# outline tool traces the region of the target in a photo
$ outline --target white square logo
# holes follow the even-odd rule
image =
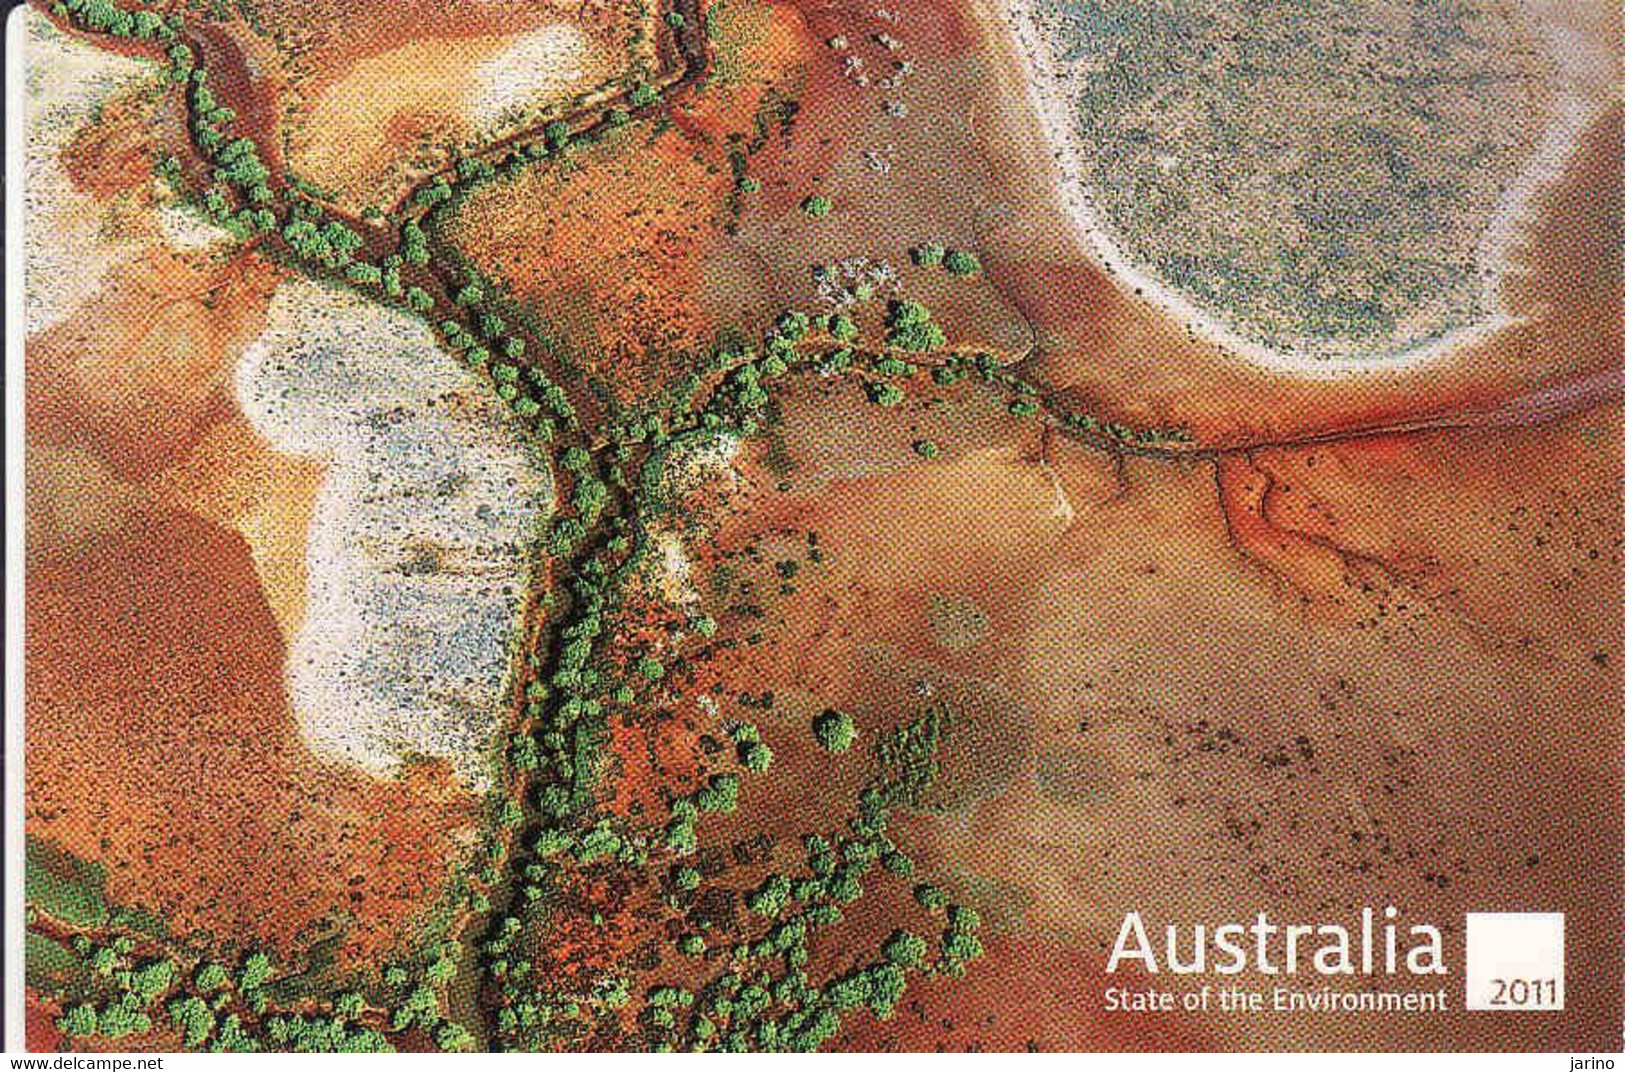
[[[1560,913],[1467,913],[1466,918],[1466,1009],[1471,1010],[1502,1011],[1558,1011],[1564,1009],[1564,915]]]

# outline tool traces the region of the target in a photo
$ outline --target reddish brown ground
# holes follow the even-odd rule
[[[791,92],[802,81],[804,59],[815,46],[800,15],[788,5],[772,5],[740,42],[737,79],[685,100],[668,129],[654,136],[646,124],[629,128],[603,147],[573,151],[568,166],[536,165],[517,179],[484,187],[444,230],[445,236],[486,276],[503,281],[511,293],[581,366],[610,383],[625,402],[639,401],[682,372],[712,347],[720,329],[733,324],[757,331],[777,309],[772,277],[724,228],[731,217],[725,201],[733,183],[727,144],[730,135],[753,137],[753,122],[764,102]]]
[[[30,991],[25,1000],[25,1043],[29,1052],[49,1052],[57,1050],[63,1042],[63,1036],[54,1024],[60,1011],[37,999]]]
[[[1099,958],[1082,950],[1036,940],[1004,939],[991,942],[986,955],[966,979],[939,978],[913,984],[893,1021],[881,1022],[866,1014],[855,1018],[853,1026],[843,1037],[841,1048],[855,1051],[944,1052],[1196,1051],[1211,1048],[1214,1041],[1196,1025],[1173,1015],[1102,1012],[1104,983]]]
[[[996,953],[971,979],[1007,980],[1024,1002],[1050,985],[1043,970],[997,952],[1037,931],[1066,956],[1100,956],[1130,908],[1159,920],[1246,917],[1264,905],[1280,918],[1357,917],[1360,904],[1398,904],[1411,920],[1438,920],[1454,950],[1460,913],[1480,905],[1554,905],[1575,921],[1570,963],[1595,994],[1531,1036],[1480,1017],[1363,1022],[1357,1017],[1138,1023],[1100,1015],[1098,967],[1082,971],[1076,1035],[1039,1039],[1042,1045],[1167,1046],[1438,1045],[1441,1021],[1461,1046],[1594,1045],[1612,1029],[1618,991],[1612,937],[1621,901],[1589,881],[1586,859],[1617,859],[1622,829],[1610,795],[1617,792],[1621,561],[1617,410],[1607,409],[1546,427],[1418,434],[1188,463],[1110,461],[1002,417],[964,393],[922,390],[894,423],[850,393],[796,389],[787,401],[779,441],[741,459],[749,491],[700,555],[694,582],[736,646],[701,664],[695,689],[721,684],[721,719],[753,719],[778,757],[770,776],[747,780],[740,815],[715,827],[725,842],[765,833],[784,840],[847,815],[867,771],[860,744],[935,701],[957,712],[944,743],[943,811],[893,824],[926,876],[983,911]],[[929,608],[941,596],[973,598],[987,621],[986,640],[956,651],[934,640]],[[831,759],[812,744],[807,723],[826,704],[852,710],[862,734],[853,758]],[[828,956],[856,955],[900,917],[882,896]],[[948,1045],[1023,1045],[1039,1026],[1006,1025],[1007,1034],[960,1031]],[[927,1015],[967,1024],[950,994],[980,994],[978,982],[929,988],[943,996]],[[874,1034],[855,1026],[845,1045],[920,1045],[925,1036]],[[944,444],[943,457],[924,464],[907,447],[921,433]],[[799,559],[793,594],[782,593],[774,564]],[[735,702],[739,692],[774,694],[770,711]],[[765,619],[728,612],[742,601],[764,607]],[[712,595],[716,575],[729,577],[728,596]]]
[[[93,555],[39,555],[29,563],[28,720],[30,832],[107,866],[112,900],[156,909],[179,934],[198,929],[287,950],[309,926],[333,915],[351,926],[348,943],[356,952],[387,950],[443,879],[451,828],[468,817],[462,800],[439,773],[424,772],[401,783],[381,783],[313,761],[296,735],[283,684],[284,644],[241,537],[178,510],[155,509],[136,512],[120,531],[102,536]]]

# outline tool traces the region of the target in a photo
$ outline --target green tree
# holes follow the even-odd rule
[[[453,1052],[465,1051],[473,1047],[474,1040],[472,1034],[460,1023],[446,1021],[438,1026],[433,1034],[435,1043],[442,1051]]]
[[[739,779],[735,775],[728,773],[713,775],[706,786],[696,793],[694,799],[700,810],[711,812],[732,813],[738,806]]]
[[[746,907],[751,911],[762,916],[773,917],[779,915],[787,905],[791,892],[789,881],[781,875],[774,874],[768,877],[757,889],[746,895]]]
[[[405,259],[416,265],[427,265],[429,258],[426,235],[415,221],[408,219],[401,227],[402,251]]]
[[[87,1004],[80,1004],[67,1010],[57,1022],[58,1027],[67,1037],[82,1037],[96,1034],[98,1029],[98,1013],[94,1006]]]
[[[942,264],[946,250],[941,244],[933,242],[927,242],[915,247],[910,252],[914,263],[921,267],[932,268]]]
[[[145,1034],[153,1028],[150,1016],[125,1002],[109,1005],[99,1013],[97,1033],[110,1039],[117,1039],[133,1034]]]
[[[984,947],[976,935],[964,931],[950,930],[943,940],[942,951],[944,959],[950,961],[967,962],[975,959],[982,955]]]
[[[215,1015],[201,999],[195,996],[188,996],[172,1001],[166,1008],[174,1025],[182,1031],[184,1045],[192,1049],[200,1046],[214,1030],[216,1020]]]
[[[804,214],[811,219],[821,219],[829,215],[833,207],[832,201],[826,196],[821,194],[813,194],[803,200],[802,207]]]
[[[349,282],[359,285],[379,285],[382,281],[382,270],[374,265],[363,262],[353,262],[345,268],[345,276]]]
[[[788,311],[780,315],[776,327],[778,334],[792,343],[800,340],[805,337],[810,328],[810,321],[806,313],[798,311]]]
[[[770,748],[764,743],[757,741],[741,744],[739,750],[741,763],[748,769],[757,773],[765,772],[771,765],[773,758],[773,754]]]
[[[885,407],[894,407],[902,403],[905,398],[904,392],[893,383],[882,382],[868,384],[867,391],[870,401],[877,405]]]
[[[176,974],[175,964],[166,958],[153,962],[137,970],[131,977],[131,989],[146,1003],[150,1003],[170,989]]]
[[[883,955],[892,963],[905,968],[917,966],[922,960],[927,950],[927,944],[923,939],[904,929],[899,928],[893,932],[882,948]]]
[[[239,984],[240,989],[247,991],[257,989],[269,979],[272,972],[272,965],[267,955],[262,952],[253,952],[243,962]]]
[[[906,986],[906,976],[901,968],[893,964],[887,964],[870,969],[869,973],[871,989],[870,1008],[879,1020],[889,1020],[895,1013],[896,1006],[902,995]]]
[[[455,960],[449,957],[441,956],[432,961],[425,970],[425,978],[433,984],[440,985],[448,982],[455,977],[457,970],[457,965]]]
[[[394,1011],[391,1018],[391,1027],[397,1030],[403,1030],[415,1024],[426,1027],[436,1024],[440,1019],[439,998],[431,987],[420,985],[412,990]]]
[[[442,178],[437,178],[435,182],[418,190],[414,197],[415,202],[421,206],[431,208],[448,201],[453,197],[453,192],[449,184]]]
[[[228,976],[225,968],[218,963],[210,961],[199,967],[194,975],[194,982],[199,991],[205,994],[211,994],[226,985],[228,981]]]

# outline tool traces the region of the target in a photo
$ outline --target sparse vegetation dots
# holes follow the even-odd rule
[[[812,729],[816,740],[826,751],[837,754],[847,752],[856,738],[856,728],[849,714],[832,709],[827,709],[814,719]]]

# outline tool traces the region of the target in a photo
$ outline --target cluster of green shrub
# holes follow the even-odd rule
[[[932,318],[930,310],[920,303],[907,300],[893,302],[888,317],[887,344],[914,353],[930,353],[945,347],[947,339],[943,330]]]
[[[154,938],[115,933],[100,943],[80,932],[69,943],[86,968],[88,982],[58,996],[64,1009],[56,1024],[65,1037],[116,1040],[149,1033],[165,1022],[179,1031],[184,1048],[217,1052],[254,1052],[267,1048],[267,1041],[282,1042],[276,1026],[282,1017],[268,1014],[269,1000],[266,989],[276,972],[267,954],[255,951],[243,956],[234,972],[216,960],[173,950],[153,955],[137,955],[137,947],[153,945]],[[360,1047],[371,1050],[389,1050],[388,1042],[377,1031],[335,1029],[326,1036],[331,1045],[306,1049]]]
[[[710,924],[710,932],[688,929],[675,942],[678,953],[705,966],[705,980],[697,985],[662,983],[647,988],[638,1018],[649,1049],[814,1051],[839,1031],[845,1013],[864,1006],[882,1020],[894,1015],[911,976],[918,974],[960,974],[982,951],[975,934],[980,921],[972,910],[951,905],[937,887],[914,886],[914,900],[928,915],[946,915],[933,958],[929,941],[906,928],[896,928],[872,953],[855,955],[847,968],[812,976],[810,943],[816,934],[840,924],[851,905],[864,895],[866,877],[874,870],[905,882],[915,873],[912,860],[885,834],[891,809],[917,800],[934,771],[943,715],[935,709],[883,736],[875,751],[880,771],[859,794],[858,812],[841,834],[802,836],[803,867],[794,873],[767,872],[742,891],[748,915],[732,933]],[[690,863],[699,849],[692,825],[703,811],[730,811],[737,801],[728,789],[707,799],[715,781],[696,793],[673,799],[670,829],[682,832],[666,846],[674,855],[667,886],[673,909],[686,912],[706,886],[730,882],[729,872],[704,873]],[[845,752],[854,737],[849,716],[830,710],[814,722],[813,731],[827,750]],[[748,723],[733,732],[743,758],[760,734]],[[684,966],[682,977],[692,979],[694,967]]]
[[[935,242],[925,242],[910,250],[911,259],[918,266],[928,268],[942,267],[954,275],[968,278],[981,272],[981,263],[973,252],[958,248],[949,248]]]
[[[1078,433],[1104,438],[1118,445],[1151,447],[1192,444],[1195,440],[1187,429],[1175,426],[1132,426],[1119,422],[1106,421],[1087,413],[1060,409],[1057,404],[1041,402],[1035,386],[1001,365],[992,354],[981,353],[972,355],[960,354],[951,355],[932,369],[932,377],[939,385],[950,386],[973,374],[985,383],[1001,388],[1013,396],[1007,404],[1010,414],[1020,417],[1035,417],[1046,411],[1057,417],[1063,427]]]

